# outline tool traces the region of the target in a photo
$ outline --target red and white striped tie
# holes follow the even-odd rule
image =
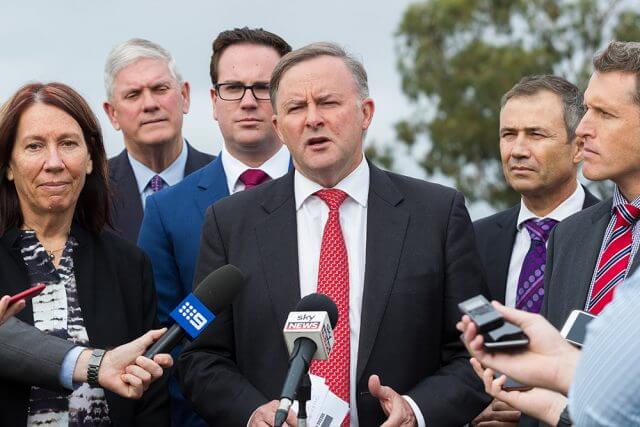
[[[587,311],[593,314],[599,314],[612,299],[616,286],[624,281],[632,250],[632,232],[633,226],[640,216],[640,209],[630,204],[618,205],[615,210],[616,220],[611,237],[601,257],[596,274],[596,279],[590,295],[588,304]]]
[[[325,225],[321,245],[318,276],[317,292],[327,295],[336,303],[339,315],[337,324],[334,330],[334,346],[328,360],[324,361],[313,361],[311,367],[311,373],[326,379],[326,384],[334,394],[349,404],[350,376],[350,339],[349,316],[349,268],[347,251],[339,220],[339,208],[348,195],[339,189],[324,189],[314,193],[329,206],[329,215]],[[349,426],[350,418],[348,414],[342,424],[343,427]]]

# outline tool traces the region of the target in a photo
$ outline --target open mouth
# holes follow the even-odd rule
[[[326,137],[322,136],[318,136],[318,137],[309,138],[307,141],[307,145],[314,146],[323,144],[327,142],[330,142],[330,139]]]

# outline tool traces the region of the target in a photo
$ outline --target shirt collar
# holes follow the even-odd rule
[[[336,185],[332,188],[340,189],[361,206],[366,207],[368,198],[370,169],[363,154],[361,162],[358,167]],[[316,192],[324,188],[319,184],[309,179],[296,170],[294,174],[294,188],[296,204],[296,210],[300,209],[306,200]]]
[[[640,208],[640,196],[636,197],[632,202],[627,201],[619,189],[620,188],[616,185],[614,189],[612,208],[612,214],[615,214],[615,208],[623,204],[629,204],[629,203],[638,208]]]
[[[541,218],[528,209],[523,200],[521,198],[520,209],[517,222],[517,229],[521,230],[524,222],[531,219],[544,219],[546,218],[553,219],[559,222],[581,210],[584,204],[585,192],[581,184],[579,182],[576,189],[573,193],[551,212],[542,218]]]
[[[139,193],[142,194],[148,186],[150,181],[156,174],[160,176],[167,185],[171,186],[176,184],[184,178],[184,172],[186,165],[188,154],[188,150],[186,149],[186,145],[183,141],[180,153],[178,156],[166,169],[159,173],[157,173],[142,163],[137,160],[127,151],[127,155],[135,176],[138,187]]]
[[[278,178],[286,174],[289,168],[290,156],[286,146],[282,145],[280,149],[270,158],[257,168],[250,167],[245,164],[231,155],[223,143],[221,155],[221,160],[226,177],[230,195],[234,193],[234,189],[241,174],[249,169],[260,169],[268,175],[272,179]]]

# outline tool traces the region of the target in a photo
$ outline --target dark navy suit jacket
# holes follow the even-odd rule
[[[122,152],[108,161],[109,171],[109,182],[112,193],[112,199],[113,205],[112,216],[113,231],[133,244],[137,243],[140,226],[143,216],[143,207],[135,176],[127,155],[127,151],[123,150]],[[187,160],[184,172],[185,177],[204,166],[213,160],[214,156],[196,150],[185,141],[187,149]]]

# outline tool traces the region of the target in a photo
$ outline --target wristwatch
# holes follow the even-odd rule
[[[573,423],[569,415],[568,404],[564,409],[560,415],[559,420],[556,426],[559,427],[569,427],[573,425]]]
[[[92,388],[96,388],[100,387],[98,380],[99,369],[102,362],[105,350],[99,349],[94,349],[90,357],[88,362],[87,375],[87,382]]]

